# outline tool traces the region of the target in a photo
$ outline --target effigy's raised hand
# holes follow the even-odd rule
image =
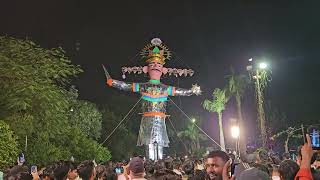
[[[104,65],[102,63],[102,66],[104,70],[105,75],[107,79],[108,81],[108,79],[112,79],[110,75]]]
[[[191,90],[193,94],[197,95],[201,95],[202,91],[201,92],[200,86],[199,86],[196,84],[192,85],[192,86]]]

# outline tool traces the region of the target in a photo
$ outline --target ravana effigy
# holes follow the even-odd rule
[[[163,159],[163,147],[169,147],[169,139],[167,133],[165,120],[168,115],[166,113],[166,107],[168,99],[168,96],[183,96],[200,95],[201,93],[200,86],[192,85],[192,89],[184,89],[164,84],[160,82],[161,76],[165,74],[177,76],[193,76],[194,71],[190,69],[186,69],[168,68],[164,67],[165,61],[171,59],[171,53],[167,47],[162,42],[159,38],[153,38],[151,43],[145,46],[141,51],[142,59],[146,61],[146,65],[143,67],[122,67],[123,79],[126,73],[136,73],[140,74],[144,73],[148,73],[150,79],[148,82],[140,83],[134,82],[130,83],[112,79],[108,72],[105,70],[107,79],[106,81],[107,85],[111,86],[120,90],[133,92],[141,94],[142,104],[142,116],[138,138],[137,146],[146,146],[147,158],[154,160]]]

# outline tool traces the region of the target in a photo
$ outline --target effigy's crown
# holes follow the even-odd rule
[[[170,59],[171,57],[171,53],[168,48],[168,47],[165,46],[159,38],[156,38],[152,39],[150,44],[148,44],[141,50],[140,54],[142,57],[148,64],[154,62],[162,64],[162,65],[165,64],[165,61]]]

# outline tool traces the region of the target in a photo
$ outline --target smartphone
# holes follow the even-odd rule
[[[23,163],[22,164],[25,162],[25,158],[23,153],[21,153],[18,158],[19,163]]]
[[[37,166],[31,166],[31,173],[36,173],[37,171]]]
[[[116,174],[120,174],[124,173],[124,168],[122,167],[116,167],[114,170],[114,171]]]
[[[319,136],[320,132],[319,128],[313,127],[309,127],[307,132],[308,132],[309,135],[311,140],[312,148],[314,150],[320,150],[320,138]]]

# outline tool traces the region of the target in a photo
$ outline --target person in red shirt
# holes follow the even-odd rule
[[[301,151],[302,159],[300,164],[300,168],[298,172],[295,177],[295,180],[313,180],[313,179],[311,171],[311,161],[313,154],[313,150],[312,148],[310,136],[307,133],[306,136],[307,142],[302,146]]]

